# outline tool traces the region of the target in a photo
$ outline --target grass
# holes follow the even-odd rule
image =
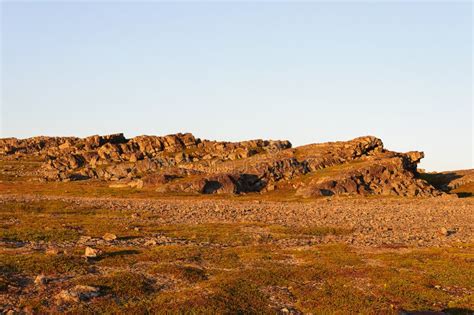
[[[216,310],[223,310],[223,313],[232,314],[257,314],[272,313],[268,306],[268,297],[259,290],[259,286],[253,282],[245,279],[240,278],[238,279],[233,279],[221,282],[216,287],[217,292],[211,297],[210,301]]]
[[[468,287],[474,285],[474,269],[470,268],[474,260],[474,254],[469,247],[456,249],[452,248],[440,249],[432,249],[429,251],[406,254],[381,254],[376,257],[382,261],[386,262],[399,269],[407,269],[416,271],[418,273],[423,272],[431,285],[436,285],[441,284],[444,286],[459,286]],[[463,269],[467,271],[460,274],[459,269]],[[450,264],[446,264],[445,261],[450,261]]]
[[[42,161],[32,158],[34,159],[22,159],[21,161],[17,160],[10,160],[0,159],[0,181],[4,181],[27,180],[32,178],[32,172],[36,171],[41,165]],[[15,175],[22,174],[19,176]]]
[[[459,187],[451,191],[454,193],[458,195],[458,197],[473,197],[474,195],[474,182],[470,182],[472,183],[469,183],[462,185]]]
[[[41,230],[18,228],[20,229],[2,229],[0,232],[0,238],[7,241],[25,242],[30,241],[38,242],[39,241],[44,241],[48,242],[55,241],[59,242],[64,241],[76,241],[79,237],[79,233],[74,230],[62,229],[50,228],[46,228]]]
[[[172,263],[174,264],[162,264],[154,265],[150,271],[150,272],[154,274],[158,274],[170,276],[174,279],[179,279],[191,283],[195,283],[200,281],[207,280],[207,276],[205,270],[201,268],[190,265],[181,265]]]
[[[349,234],[352,232],[350,229],[338,227],[318,226],[297,227],[293,227],[277,225],[273,225],[268,228],[269,232],[275,233],[286,238],[300,238],[317,237],[329,235],[342,235]]]
[[[159,313],[166,309],[168,313],[205,314],[235,314],[276,313],[283,307],[295,308],[304,313],[322,314],[331,313],[395,313],[400,310],[419,311],[461,310],[474,310],[473,290],[474,286],[474,245],[443,248],[367,250],[336,243],[309,246],[283,245],[275,240],[297,240],[350,233],[349,229],[327,226],[297,227],[248,222],[227,224],[222,223],[158,225],[154,220],[141,220],[139,231],[127,230],[133,210],[110,210],[55,201],[38,201],[27,203],[10,202],[0,204],[2,240],[22,240],[50,246],[67,246],[66,254],[52,255],[33,248],[4,248],[0,250],[0,293],[21,297],[21,307],[31,308],[35,313],[58,313],[87,314],[92,312],[109,314],[126,313]],[[102,295],[87,302],[59,307],[52,297],[61,290],[78,284],[98,286]],[[80,235],[100,236],[106,232],[115,233],[121,238],[117,244],[102,244],[96,246],[104,252],[98,260],[86,262],[81,256],[85,247],[74,243]],[[172,244],[149,246],[134,245],[135,238],[148,237],[157,233],[179,241]],[[44,274],[53,281],[40,290],[36,290],[32,280],[39,274]],[[12,291],[11,287],[21,287],[21,291]]]
[[[27,203],[10,202],[0,204],[0,218],[2,223],[0,225],[0,239],[8,241],[24,242],[33,241],[43,241],[47,242],[56,241],[73,241],[77,240],[80,233],[71,226],[63,225],[61,217],[75,211],[63,202],[53,201],[41,201],[43,202]]]
[[[104,294],[110,294],[115,296],[120,301],[138,300],[142,299],[155,290],[153,286],[153,281],[152,281],[142,274],[128,271],[118,271],[105,276],[95,276],[83,278],[77,283],[93,286],[100,287]]]
[[[279,183],[279,189],[276,191],[272,191],[264,193],[249,193],[240,195],[228,194],[203,194],[175,192],[177,193],[168,192],[164,193],[156,191],[156,187],[150,187],[146,186],[141,189],[127,187],[121,188],[110,188],[108,182],[104,182],[97,180],[76,181],[68,182],[42,182],[34,181],[34,176],[28,175],[18,177],[12,177],[9,175],[0,175],[0,190],[2,194],[33,194],[78,197],[128,198],[133,199],[180,199],[185,198],[201,200],[225,199],[238,200],[258,200],[283,202],[309,202],[315,198],[303,199],[295,195],[296,190],[292,185],[299,182],[308,183],[315,180],[338,175],[354,168],[359,168],[368,162],[361,160],[344,164],[331,166],[304,175],[298,176],[286,183]],[[7,165],[14,164],[14,170],[21,169],[30,172],[34,172],[40,166],[41,162],[35,161],[7,161],[0,159],[0,169],[2,169],[2,165]],[[225,161],[218,164],[225,169],[227,164],[233,164],[236,168],[245,166],[249,159],[260,160],[259,154],[246,159],[231,161]],[[177,179],[172,183],[177,183],[191,180],[203,177],[199,175],[191,175],[185,178]],[[465,192],[461,192],[461,196],[465,196]],[[317,199],[321,199],[325,197],[314,197]],[[2,176],[8,176],[2,180]]]
[[[130,199],[173,200],[179,199],[196,200],[223,200],[246,201],[292,202],[311,202],[315,200],[327,199],[327,197],[302,198],[295,195],[296,189],[291,185],[295,182],[301,182],[308,183],[312,180],[319,179],[337,174],[346,168],[352,168],[354,163],[364,163],[362,162],[353,162],[345,165],[330,167],[303,175],[299,176],[292,180],[286,183],[278,183],[279,189],[263,193],[255,192],[238,195],[232,194],[204,194],[177,192],[167,192],[165,193],[156,191],[156,187],[148,187],[146,186],[141,189],[127,187],[121,188],[110,188],[109,183],[96,180],[77,181],[69,182],[39,182],[22,180],[22,179],[11,181],[0,181],[0,190],[2,195],[11,195],[16,194],[73,197],[121,198]],[[399,196],[374,196],[368,198],[387,199],[407,199]],[[176,179],[173,183],[190,180],[191,177],[184,179]],[[338,198],[362,198],[355,196],[338,196]]]
[[[87,235],[96,237],[100,237],[106,233],[114,233],[121,236],[134,236],[139,233],[133,229],[125,230],[128,225],[128,221],[134,211],[133,209],[121,211],[116,211],[107,209],[103,209],[93,206],[79,206],[60,201],[50,200],[45,200],[26,203],[11,201],[13,202],[0,203],[0,239],[8,241],[19,241],[72,242],[76,242],[80,235]]]
[[[13,254],[9,252],[0,252],[0,270],[2,275],[21,274],[30,275],[32,276],[40,274],[60,274],[67,273],[82,274],[87,273],[88,267],[82,258],[78,256],[66,255],[51,256],[41,253],[19,254]]]

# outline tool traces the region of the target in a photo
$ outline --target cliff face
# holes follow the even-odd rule
[[[69,137],[38,137],[26,139],[0,139],[0,156],[5,159],[28,159],[33,157],[44,162],[34,175],[41,180],[52,181],[63,181],[96,179],[113,182],[114,187],[131,186],[135,187],[150,186],[162,192],[225,193],[240,194],[250,192],[287,191],[303,197],[349,194],[372,195],[435,196],[443,193],[418,177],[416,166],[423,156],[422,152],[397,153],[384,149],[382,141],[373,136],[360,137],[349,141],[314,144],[293,148],[289,141],[254,140],[239,142],[219,142],[199,139],[189,133],[179,134],[164,136],[143,136],[127,139],[121,134],[83,138]]]

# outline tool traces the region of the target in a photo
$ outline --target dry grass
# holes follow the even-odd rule
[[[166,309],[168,313],[262,314],[278,312],[281,308],[296,309],[305,313],[395,313],[399,310],[457,310],[462,314],[474,309],[473,291],[474,285],[474,246],[418,249],[385,249],[369,250],[336,243],[306,246],[270,242],[274,240],[290,241],[350,233],[347,229],[328,226],[294,227],[252,222],[226,224],[222,223],[157,225],[154,221],[141,220],[139,232],[129,228],[132,210],[111,210],[77,205],[56,201],[40,201],[30,203],[10,202],[0,204],[2,247],[0,254],[0,291],[5,296],[9,296],[16,306],[38,313],[59,312],[80,313],[159,313]],[[79,284],[100,287],[101,296],[87,301],[57,306],[54,297],[59,291]],[[104,251],[98,260],[85,261],[82,256],[84,245],[75,243],[80,235],[100,236],[106,232],[116,233],[120,238],[116,243],[97,243],[96,247]],[[147,246],[133,241],[158,234],[169,239],[169,243]],[[32,282],[37,274],[45,274],[51,280],[39,291]],[[65,250],[63,254],[51,255],[44,252],[49,246]],[[16,241],[27,242],[21,247],[9,246]]]
[[[474,197],[474,182],[471,182],[461,186],[453,190],[452,193],[456,193],[459,197]]]

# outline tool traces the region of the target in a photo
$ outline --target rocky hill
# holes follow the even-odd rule
[[[189,133],[163,136],[140,136],[129,139],[120,134],[82,138],[70,137],[37,137],[26,139],[6,138],[0,140],[0,158],[4,160],[38,160],[43,163],[29,174],[39,180],[48,181],[100,180],[110,182],[110,187],[149,187],[163,193],[196,193],[211,194],[218,193],[241,194],[253,192],[268,193],[284,192],[303,197],[342,195],[388,195],[411,196],[438,196],[444,193],[421,178],[416,166],[424,155],[420,152],[398,153],[385,149],[381,140],[372,136],[361,137],[348,141],[313,144],[292,148],[290,141],[255,140],[239,142],[223,142],[202,140]]]

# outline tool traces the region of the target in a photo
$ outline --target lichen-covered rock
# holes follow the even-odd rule
[[[393,157],[384,159],[365,162],[360,164],[354,164],[351,168],[335,170],[328,176],[317,176],[307,185],[298,189],[296,194],[304,197],[341,195],[390,195],[413,196],[437,196],[443,194],[423,180],[416,178],[411,168],[406,166],[404,157]]]
[[[225,142],[202,140],[189,133],[179,133],[165,136],[140,136],[128,139],[121,134],[102,136],[95,135],[84,139],[72,137],[38,137],[26,139],[0,139],[0,155],[9,156],[19,159],[32,155],[43,159],[44,163],[36,173],[42,180],[61,181],[96,179],[113,182],[110,187],[122,188],[127,187],[140,188],[149,186],[162,192],[180,192],[210,194],[221,193],[237,194],[253,192],[263,192],[282,189],[295,190],[297,195],[306,197],[332,195],[372,195],[436,196],[442,193],[419,177],[417,165],[424,156],[423,152],[396,153],[385,149],[381,140],[372,136],[359,137],[352,140],[308,145],[292,148],[289,141],[255,140],[236,142]]]
[[[98,249],[96,249],[88,246],[85,248],[84,257],[89,258],[97,258],[101,253],[102,252]]]
[[[58,294],[56,295],[56,299],[58,303],[77,303],[81,301],[86,301],[92,298],[100,296],[101,292],[100,293],[100,288],[91,286],[81,285],[77,285],[71,289],[63,290]]]

